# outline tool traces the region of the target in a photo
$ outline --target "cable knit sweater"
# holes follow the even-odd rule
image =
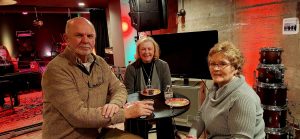
[[[88,72],[80,61],[71,50],[67,47],[64,52],[54,58],[48,65],[42,79],[42,88],[44,93],[43,114],[44,121],[43,123],[42,132],[43,139],[73,139],[77,138],[84,139],[95,139],[98,135],[98,129],[116,123],[120,123],[125,121],[124,110],[122,109],[111,118],[104,118],[101,114],[103,105],[107,103],[112,103],[122,107],[125,102],[126,102],[127,94],[125,87],[116,77],[112,72],[106,62],[101,57],[94,55],[89,55],[88,63],[91,63],[90,72]]]
[[[263,139],[265,137],[263,115],[263,110],[260,103],[260,99],[256,93],[245,81],[244,76],[241,76],[234,79],[219,89],[215,86],[210,89],[203,104],[202,105],[199,111],[197,119],[193,124],[190,131],[189,135],[195,136],[199,137],[204,130],[206,130],[208,134],[208,138],[216,139],[233,138]]]

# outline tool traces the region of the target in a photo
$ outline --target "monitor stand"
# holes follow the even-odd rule
[[[188,86],[189,86],[189,78],[184,78],[183,83],[183,85]]]
[[[173,86],[174,85],[181,86],[192,86],[190,87],[198,86],[199,85],[199,81],[195,81],[191,80],[188,78],[183,78],[183,80],[181,79],[172,81]]]

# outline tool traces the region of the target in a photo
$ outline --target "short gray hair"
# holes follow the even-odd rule
[[[65,33],[67,34],[69,31],[69,29],[72,23],[78,20],[84,20],[85,21],[93,27],[95,31],[95,28],[93,24],[87,19],[83,17],[75,17],[73,18],[68,20],[65,27]]]

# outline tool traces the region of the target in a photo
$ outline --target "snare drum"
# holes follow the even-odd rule
[[[276,106],[272,106],[262,105],[262,106],[264,110],[263,117],[265,124],[265,126],[271,129],[275,129],[282,128],[286,127],[287,109],[287,106],[281,106],[283,107]]]
[[[287,99],[287,87],[283,83],[277,84],[271,84],[259,82],[257,85],[257,90],[256,88],[257,93],[261,100],[261,103],[264,105],[283,106],[286,105]]]
[[[283,48],[268,47],[266,48],[261,48],[260,51],[260,62],[264,64],[280,64],[281,62],[281,54],[283,50],[281,49]]]
[[[272,83],[283,83],[284,73],[284,68],[283,64],[270,64],[272,65],[264,64],[259,64],[258,69],[257,67],[258,73],[258,80],[259,82]]]

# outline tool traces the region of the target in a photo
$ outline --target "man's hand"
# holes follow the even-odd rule
[[[120,108],[119,107],[118,105],[114,104],[105,104],[102,111],[102,116],[104,116],[106,118],[111,118],[114,114],[118,112]]]
[[[146,100],[144,101],[139,101],[135,102],[130,106],[124,108],[125,110],[125,117],[126,119],[135,118],[142,116],[148,116],[152,114],[154,109],[153,105],[154,103],[155,102],[150,100]]]

